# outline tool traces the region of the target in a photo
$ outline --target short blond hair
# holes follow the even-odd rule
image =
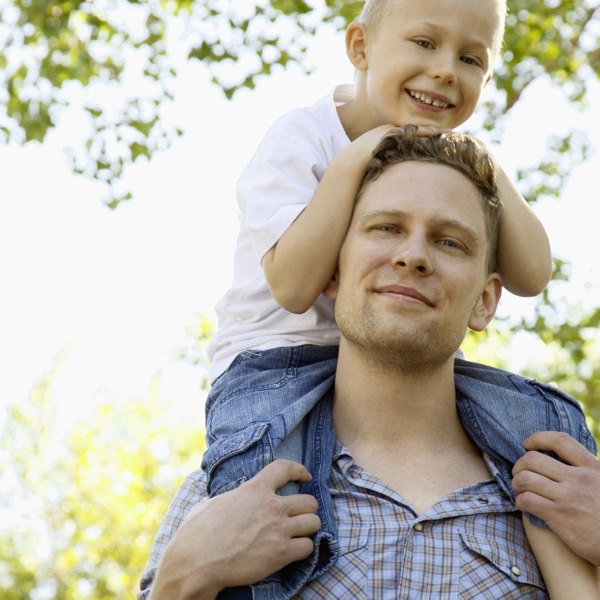
[[[392,7],[396,2],[398,0],[365,0],[365,3],[357,21],[363,24],[367,29],[375,34],[377,34],[381,27],[383,20],[389,13]]]
[[[399,0],[365,0],[363,8],[357,20],[376,36],[378,33],[384,20],[389,14],[393,7]],[[497,0],[500,6],[501,22],[500,41],[496,52],[500,51],[504,34],[505,22],[507,10],[507,4],[506,0]]]

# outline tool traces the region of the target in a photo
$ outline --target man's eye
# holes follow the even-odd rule
[[[460,243],[453,239],[442,239],[441,241],[440,239],[440,244],[446,247],[460,249],[458,250],[463,249],[463,247]]]
[[[397,227],[387,224],[380,224],[382,225],[378,225],[374,228],[376,231],[387,232],[392,233],[397,231]]]

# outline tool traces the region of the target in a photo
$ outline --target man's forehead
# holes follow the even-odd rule
[[[361,198],[355,207],[353,222],[356,227],[367,227],[375,221],[388,221],[420,222],[432,229],[450,228],[463,231],[477,245],[483,247],[488,239],[488,235],[481,195],[475,185],[462,173],[447,165],[428,161],[407,161],[391,165],[382,172],[380,176],[366,187]]]
[[[479,212],[483,218],[482,196],[472,181],[467,176],[450,166],[435,162],[414,160],[397,163],[387,166],[379,176],[368,184],[356,206],[356,212],[361,213],[376,210],[377,206],[384,210],[403,211],[416,201],[444,200],[438,210],[443,210],[444,205],[454,211],[464,207],[470,212]]]

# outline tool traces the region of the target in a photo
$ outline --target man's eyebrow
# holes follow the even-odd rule
[[[481,237],[479,233],[473,228],[462,220],[455,219],[449,218],[444,218],[439,220],[439,225],[448,227],[458,229],[464,232],[472,238],[474,242],[479,243],[481,242]]]
[[[447,227],[460,230],[466,234],[476,243],[482,243],[481,235],[473,228],[465,222],[459,219],[441,217],[434,220],[435,227]],[[359,221],[364,222],[376,218],[410,218],[410,214],[399,209],[374,209],[365,212],[361,215]]]
[[[407,212],[397,209],[381,209],[378,208],[365,211],[360,216],[360,220],[362,221],[378,217],[407,217],[409,216]]]

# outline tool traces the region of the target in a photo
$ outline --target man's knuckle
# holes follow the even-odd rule
[[[556,433],[557,441],[559,444],[563,444],[570,443],[573,439],[570,435],[565,432],[561,431]]]
[[[523,470],[518,473],[513,479],[513,486],[524,490],[532,484],[535,477],[533,473],[527,470]]]
[[[526,511],[532,507],[534,503],[536,496],[532,493],[528,491],[523,491],[517,495],[515,502],[516,506],[521,510]]]
[[[265,500],[264,505],[265,509],[272,514],[278,514],[282,513],[284,509],[283,506],[282,497],[274,495],[272,495]]]

